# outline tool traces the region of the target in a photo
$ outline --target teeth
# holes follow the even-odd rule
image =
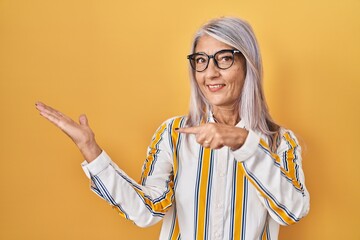
[[[209,88],[212,89],[219,88],[223,86],[223,84],[219,84],[217,85],[209,85]]]

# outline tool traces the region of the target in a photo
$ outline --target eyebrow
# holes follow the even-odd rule
[[[222,49],[217,51],[213,54],[210,54],[210,55],[204,52],[205,51],[197,52],[192,53],[194,54],[205,54],[211,56],[212,56],[217,53],[221,51],[229,51],[238,50],[234,48],[235,49]]]

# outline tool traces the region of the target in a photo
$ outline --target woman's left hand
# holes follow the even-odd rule
[[[241,147],[244,143],[247,137],[248,133],[246,129],[236,127],[218,123],[207,123],[199,126],[180,128],[176,130],[180,133],[190,134],[194,134],[198,143],[203,146],[207,148],[216,149],[222,148],[223,146],[227,146],[231,148],[231,150],[235,150]]]

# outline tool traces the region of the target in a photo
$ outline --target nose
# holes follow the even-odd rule
[[[209,61],[207,69],[205,71],[207,77],[211,79],[212,78],[218,77],[220,75],[220,71],[218,70],[220,70],[216,65],[214,59],[215,58],[211,58]]]

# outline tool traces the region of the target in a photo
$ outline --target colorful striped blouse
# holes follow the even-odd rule
[[[161,125],[154,135],[148,150],[140,181],[136,182],[117,166],[104,151],[91,163],[84,162],[82,166],[86,174],[91,180],[91,189],[98,195],[112,205],[120,215],[132,221],[137,225],[143,227],[149,226],[163,219],[160,240],[182,239],[186,240],[199,239],[239,239],[243,240],[252,239],[278,239],[279,225],[289,225],[297,222],[309,212],[309,194],[305,186],[301,160],[301,148],[293,133],[289,130],[281,129],[281,141],[276,153],[271,151],[265,138],[251,129],[243,146],[237,150],[233,151],[226,147],[214,150],[200,146],[193,135],[187,135],[176,133],[175,128],[184,126],[186,117],[177,117],[168,120]],[[241,120],[236,127],[245,128],[244,124]],[[213,118],[209,117],[208,122],[214,122]]]

